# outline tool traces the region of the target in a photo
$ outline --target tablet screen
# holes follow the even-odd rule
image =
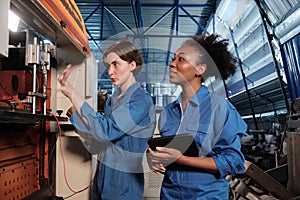
[[[156,149],[156,147],[165,147],[174,148],[180,151],[183,155],[197,157],[199,156],[199,152],[193,136],[191,135],[193,134],[186,133],[185,134],[181,134],[169,136],[165,136],[153,138],[149,139],[148,142],[150,148],[155,151]]]

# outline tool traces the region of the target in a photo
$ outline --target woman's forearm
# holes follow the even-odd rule
[[[183,165],[197,168],[211,171],[216,172],[218,171],[217,165],[212,157],[192,157],[184,156],[184,155],[180,157],[175,161],[178,165],[179,164]]]
[[[83,97],[74,89],[73,90],[73,91],[70,97],[69,98],[72,103],[74,108],[81,118],[86,126],[89,127],[89,125],[87,119],[82,115],[81,108],[85,101]]]
[[[60,84],[60,87],[58,87],[58,91],[60,91],[72,102],[73,106],[83,121],[86,125],[88,128],[88,122],[86,118],[82,115],[81,108],[85,101],[84,99],[75,89],[70,83],[68,80],[68,78],[70,74],[71,69],[71,65],[69,64],[63,72],[57,79]]]

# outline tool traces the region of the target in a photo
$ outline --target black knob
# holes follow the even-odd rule
[[[63,112],[63,110],[58,110],[56,111],[59,116],[60,117]]]

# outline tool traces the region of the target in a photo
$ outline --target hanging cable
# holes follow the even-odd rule
[[[96,175],[96,173],[98,169],[98,163],[95,170],[93,174],[93,176],[89,184],[85,187],[81,189],[76,191],[76,190],[72,188],[67,178],[67,169],[65,160],[62,148],[62,132],[59,120],[58,119],[53,113],[50,114],[54,116],[58,125],[58,129],[59,135],[58,134],[59,140],[59,148],[61,155],[61,157],[63,165],[63,170],[65,182],[68,188],[68,189],[74,193],[64,198],[65,199],[69,198],[86,190],[92,186],[94,179]]]

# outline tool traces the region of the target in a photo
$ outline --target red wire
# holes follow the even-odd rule
[[[67,173],[66,169],[67,169],[65,160],[62,148],[62,131],[60,125],[60,123],[57,117],[52,113],[51,113],[54,117],[56,120],[58,124],[59,134],[59,139],[60,149],[61,157],[63,164],[63,168],[65,183],[66,181],[67,186],[71,192],[72,191],[75,195],[76,194],[80,193],[86,190],[92,186],[96,173],[98,169],[98,164],[97,164],[93,177],[88,185],[82,189],[77,191],[75,190],[71,187],[67,178]]]

